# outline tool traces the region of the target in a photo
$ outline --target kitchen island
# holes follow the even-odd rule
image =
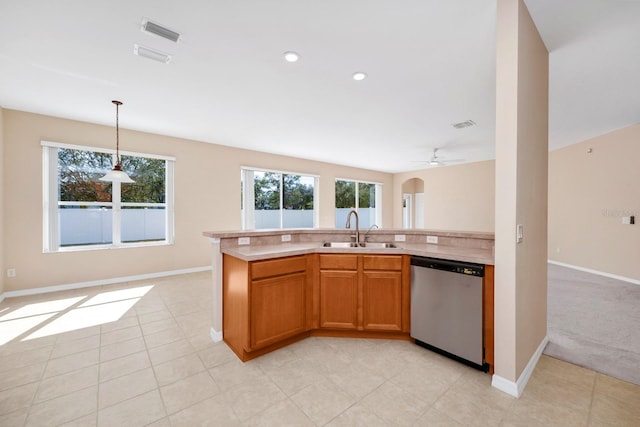
[[[241,360],[246,361],[310,336],[372,337],[410,340],[410,259],[411,255],[485,264],[487,273],[483,285],[483,324],[486,361],[492,371],[493,365],[493,233],[419,230],[370,230],[361,241],[370,243],[364,247],[348,247],[352,230],[320,229],[216,231],[202,233],[212,242],[214,299],[212,337],[216,341],[223,339]],[[325,247],[324,242],[334,242],[336,247]]]

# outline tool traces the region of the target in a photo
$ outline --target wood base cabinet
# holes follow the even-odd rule
[[[358,304],[358,275],[357,271],[320,271],[320,327],[337,329],[354,330],[358,329],[358,318],[357,314]]]
[[[319,258],[320,270],[319,274],[320,280],[320,328],[361,331],[409,332],[409,282],[408,269],[404,268],[405,257],[401,255],[364,255],[342,254],[321,254]]]
[[[311,254],[249,262],[223,254],[223,339],[242,361],[246,361],[310,336],[357,337],[369,338],[410,339],[410,255],[403,255],[342,253],[338,254]],[[493,374],[494,345],[493,290],[494,268],[488,265],[485,269],[483,288],[483,326],[485,361]]]
[[[308,315],[311,302],[307,276],[307,256],[300,256],[253,262],[247,262],[224,254],[223,263],[223,339],[243,362],[306,336],[311,324],[311,320]]]
[[[402,307],[401,303],[402,287],[402,271],[364,271],[362,277],[363,281],[362,285],[363,293],[363,330],[402,331]]]
[[[301,272],[273,278],[253,281],[251,285],[251,307],[250,312],[251,324],[250,345],[251,349],[257,349],[277,342],[305,331],[305,306],[306,286],[305,273]]]

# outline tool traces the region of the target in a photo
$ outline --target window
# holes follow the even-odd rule
[[[381,209],[377,208],[381,206],[382,190],[382,185],[380,184],[337,179],[335,186],[336,228],[345,228],[347,215],[350,211],[355,209],[358,213],[360,229],[368,228],[374,225],[381,224],[382,220]]]
[[[309,175],[303,175],[291,173],[243,168],[241,172],[241,205],[243,229],[314,228],[317,223],[317,212],[315,206],[317,183],[317,177]]]
[[[122,167],[136,183],[105,182],[99,180],[113,165],[115,154],[110,150],[43,142],[44,184],[44,252],[71,250],[165,244],[173,243],[173,158],[133,153],[121,154]]]

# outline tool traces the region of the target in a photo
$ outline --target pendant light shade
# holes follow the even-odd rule
[[[130,178],[125,172],[121,170],[120,165],[116,165],[113,169],[107,172],[104,176],[100,178],[101,181],[105,181],[114,182],[116,181],[124,183],[135,183],[135,181]]]
[[[123,103],[114,99],[112,102],[116,107],[116,163],[111,171],[107,172],[104,176],[100,178],[101,181],[131,183],[135,182],[122,170],[121,165],[121,161],[119,153],[119,107]]]

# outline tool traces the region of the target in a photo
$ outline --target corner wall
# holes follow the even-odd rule
[[[640,202],[640,125],[635,125],[599,136],[571,146],[552,151],[549,155],[549,230],[548,255],[550,260],[640,281]],[[635,215],[635,225],[622,224],[622,217]]]
[[[6,169],[6,165],[4,163],[4,109],[0,108],[0,297],[4,289],[4,285],[6,274],[4,260],[5,256],[4,235],[4,200],[5,196],[4,187],[4,177]]]
[[[5,291],[20,290],[211,266],[211,245],[208,239],[202,236],[203,231],[240,229],[240,166],[247,166],[319,175],[319,227],[334,227],[335,177],[341,177],[383,183],[383,228],[392,225],[391,205],[393,182],[391,174],[269,154],[124,129],[119,130],[122,150],[176,157],[175,174],[175,245],[164,246],[53,253],[42,253],[42,153],[41,140],[98,147],[113,148],[115,135],[113,127],[93,124],[4,109],[4,174],[12,178],[3,195],[5,228],[4,248],[11,249],[3,252],[4,268],[15,268],[17,273],[15,278],[5,280]]]
[[[526,384],[546,339],[547,257],[548,115],[548,53],[523,0],[498,0],[496,86],[496,135],[495,294],[495,369],[494,384],[501,382],[510,384],[511,390],[504,390],[518,396]],[[523,224],[525,236],[521,242],[516,241],[516,224]]]

